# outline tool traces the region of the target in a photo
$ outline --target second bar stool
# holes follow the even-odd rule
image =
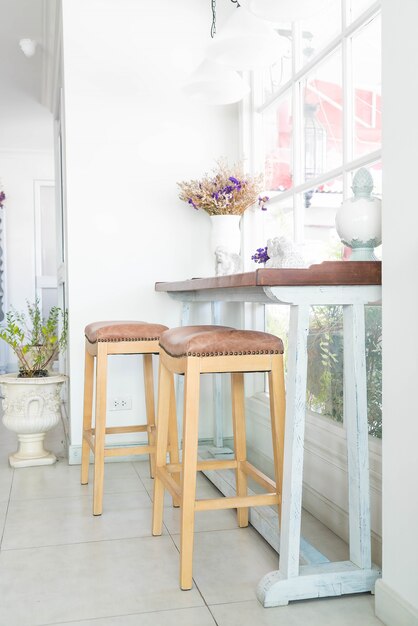
[[[89,324],[85,329],[85,365],[83,430],[81,476],[81,484],[88,484],[90,449],[94,456],[93,515],[100,515],[102,511],[104,473],[104,457],[150,454],[150,475],[154,478],[155,452],[155,427],[154,384],[152,354],[159,354],[159,339],[161,334],[167,330],[166,326],[138,321],[105,321]],[[143,425],[120,426],[106,427],[107,391],[107,356],[133,354],[143,355],[145,401],[147,423]],[[123,434],[135,432],[146,432],[148,436],[148,445],[117,446],[105,447],[105,436],[109,434]],[[178,463],[178,445],[174,403],[170,408],[170,459]],[[93,419],[94,363],[96,359],[96,387],[95,422],[93,427]]]
[[[160,536],[162,529],[164,488],[168,490],[180,503],[181,510],[180,587],[185,590],[192,588],[192,567],[195,512],[216,509],[237,508],[238,526],[243,527],[248,526],[248,506],[280,505],[282,483],[285,407],[283,364],[283,342],[275,336],[257,331],[242,331],[220,326],[188,326],[165,331],[160,337],[160,371],[158,405],[156,456],[152,534]],[[231,373],[232,391],[232,411],[235,458],[231,460],[220,460],[198,461],[198,427],[200,375],[205,373]],[[244,372],[268,372],[275,480],[272,480],[247,461],[244,401]],[[169,433],[169,411],[172,400],[174,374],[184,374],[184,401],[182,463],[167,463],[166,452]],[[235,468],[236,476],[236,496],[202,500],[196,499],[196,472],[207,469],[222,469]],[[247,480],[249,476],[259,484],[269,493],[247,496]],[[181,485],[174,479],[181,473]]]

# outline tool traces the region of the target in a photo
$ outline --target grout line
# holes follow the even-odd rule
[[[123,618],[127,617],[163,613],[169,613],[175,611],[186,611],[192,609],[198,608],[203,608],[202,605],[192,605],[187,607],[183,607],[162,609],[153,610],[140,612],[109,615],[97,617],[87,617],[80,619],[67,621],[51,622],[46,622],[37,626],[58,626],[61,624],[79,624],[85,622],[86,620],[94,622],[96,621],[99,622],[105,620],[116,618]]]
[[[0,539],[0,552],[2,549],[2,545],[6,526],[9,509],[11,501],[11,493],[12,491],[15,474],[15,469],[13,469],[12,472],[12,479],[10,485],[9,492],[9,496],[7,502],[6,510],[5,512],[4,523]]]
[[[152,535],[148,534],[147,535],[139,536],[138,535],[127,537],[119,537],[106,539],[102,539],[83,541],[72,542],[70,543],[50,544],[38,546],[32,546],[19,548],[15,548],[1,549],[4,553],[43,549],[74,546],[90,544],[105,543],[120,541],[142,540],[147,539],[153,539]],[[160,537],[168,537],[169,535],[168,530],[168,532]]]

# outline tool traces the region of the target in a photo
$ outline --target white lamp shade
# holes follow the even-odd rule
[[[237,70],[251,70],[270,66],[280,58],[281,42],[280,38],[271,25],[251,14],[243,8],[238,7],[219,30],[207,50],[207,57],[216,62],[233,68]]]
[[[308,18],[319,12],[334,0],[240,0],[240,4],[257,17],[274,22],[280,22],[295,21]]]
[[[183,86],[183,91],[194,99],[204,104],[217,105],[222,105],[235,103],[241,100],[250,90],[249,86],[236,71],[222,66],[206,59],[191,76],[190,80]]]

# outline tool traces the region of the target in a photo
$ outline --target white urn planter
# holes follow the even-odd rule
[[[0,376],[0,385],[2,390],[3,422],[6,427],[17,434],[19,445],[17,452],[9,456],[9,464],[14,468],[52,464],[56,462],[56,455],[44,449],[44,441],[46,433],[57,425],[61,418],[60,408],[61,402],[61,388],[66,379],[65,375],[54,375],[37,378],[19,378],[17,374],[6,374]]]

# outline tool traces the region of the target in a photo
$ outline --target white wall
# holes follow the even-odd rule
[[[416,36],[416,24],[418,20],[418,5],[415,0],[404,0],[399,3],[383,0],[383,100],[384,104],[383,149],[383,229],[384,255],[383,292],[384,374],[383,389],[383,578],[376,588],[376,607],[378,616],[389,626],[418,625],[418,543],[417,539],[418,499],[417,479],[418,473],[418,429],[416,389],[418,377],[418,353],[415,329],[418,294],[416,276],[418,264],[418,214],[414,197],[417,163],[418,128],[416,122],[416,105],[418,101],[418,82],[410,73],[418,58],[418,40]]]
[[[210,227],[208,216],[177,200],[176,181],[200,176],[214,165],[214,160],[224,155],[236,160],[238,128],[236,107],[206,108],[190,102],[181,92],[180,85],[196,61],[210,30],[210,5],[203,0],[147,2],[143,0],[63,0],[63,36],[68,247],[68,302],[70,314],[71,443],[79,447],[81,436],[84,326],[95,319],[141,319],[175,326],[179,324],[180,307],[165,295],[154,293],[154,282],[214,274],[208,252]],[[111,363],[109,396],[130,391],[134,401],[132,415],[109,416],[134,420],[139,416],[140,402],[136,357],[122,357]],[[209,437],[212,431],[209,424],[200,434]]]

